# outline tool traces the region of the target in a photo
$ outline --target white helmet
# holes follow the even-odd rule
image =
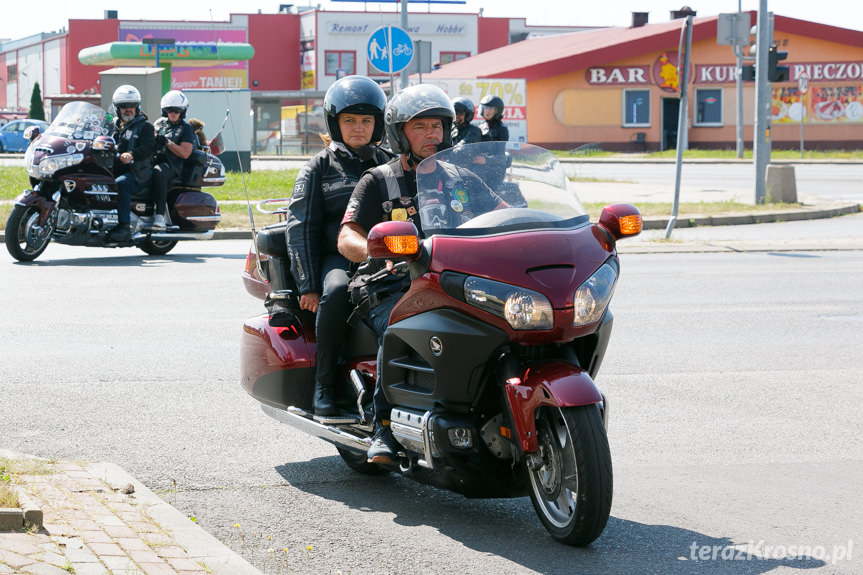
[[[122,104],[133,104],[139,108],[142,98],[138,89],[131,85],[120,85],[114,92],[112,98],[112,102],[116,110]]]
[[[171,90],[164,95],[161,100],[161,110],[163,116],[167,117],[167,108],[177,108],[181,110],[180,116],[181,118],[185,117],[186,112],[188,108],[188,99],[180,90]]]

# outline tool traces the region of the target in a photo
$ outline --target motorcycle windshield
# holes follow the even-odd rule
[[[447,149],[424,160],[417,166],[417,202],[423,235],[427,237],[435,234],[458,235],[483,235],[508,231],[574,227],[588,221],[589,216],[577,196],[558,159],[549,151],[534,145],[515,142],[483,142]]]
[[[111,123],[114,117],[97,106],[86,102],[79,101],[68,103],[62,108],[45,133],[47,135],[77,140],[91,141],[97,137],[111,134]]]

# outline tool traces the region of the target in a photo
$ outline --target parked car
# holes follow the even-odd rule
[[[24,131],[31,126],[38,126],[43,134],[49,125],[48,122],[36,119],[23,119],[21,120],[14,120],[0,128],[0,153],[7,152],[25,152],[30,142],[24,138]]]

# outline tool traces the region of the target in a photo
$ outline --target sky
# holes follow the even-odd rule
[[[250,0],[241,3],[234,0],[183,1],[171,0],[147,0],[136,2],[120,2],[116,0],[45,0],[33,1],[5,0],[0,15],[0,39],[16,39],[41,32],[54,31],[66,27],[68,19],[102,19],[106,10],[117,10],[120,20],[155,20],[228,21],[231,13],[276,13],[281,2]],[[630,26],[632,11],[649,12],[649,22],[656,23],[669,21],[669,12],[683,6],[687,0],[612,0],[603,2],[594,0],[465,0],[465,4],[431,4],[431,12],[482,12],[487,17],[525,17],[528,25],[609,26]],[[863,3],[856,0],[770,0],[768,10],[780,15],[863,31]],[[703,16],[734,12],[741,6],[743,10],[758,10],[759,0],[716,0],[706,1],[690,0],[688,5]],[[346,11],[399,11],[398,5],[392,3],[294,0],[294,4],[319,6],[323,10]],[[410,12],[427,12],[427,4],[409,3]]]

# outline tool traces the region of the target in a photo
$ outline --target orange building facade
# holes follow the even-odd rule
[[[595,143],[608,150],[656,150],[676,147],[679,118],[680,96],[678,56],[683,19],[635,28],[613,28],[521,42],[444,67],[438,74],[454,77],[526,77],[527,141],[557,149],[569,149]],[[860,148],[863,143],[863,33],[784,17],[777,15],[774,22],[774,40],[780,51],[787,51],[788,82],[772,83],[773,111],[771,135],[774,148],[799,146],[802,121],[807,148]],[[687,117],[689,146],[695,148],[735,148],[737,119],[736,60],[732,47],[717,44],[717,16],[694,19]],[[744,142],[751,147],[753,137],[755,82],[744,82],[743,95]],[[805,96],[798,88],[800,76],[808,77]]]

